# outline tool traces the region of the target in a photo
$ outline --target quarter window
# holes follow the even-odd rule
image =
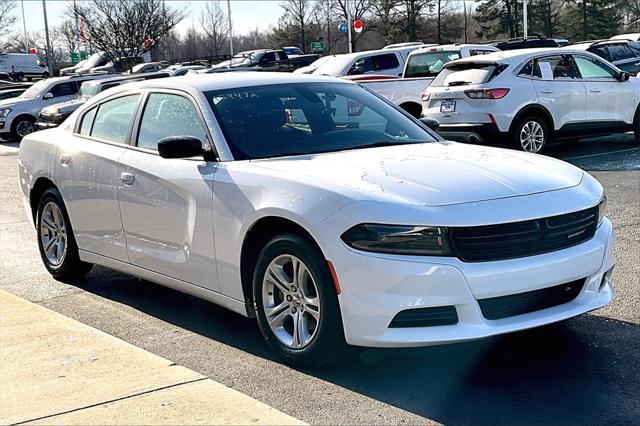
[[[393,69],[399,67],[399,62],[397,56],[394,54],[385,54],[383,55],[376,56],[373,58],[374,66],[374,70],[378,71],[379,70],[384,70]]]
[[[140,126],[137,145],[138,147],[152,150],[157,150],[158,143],[161,139],[172,136],[189,136],[197,138],[204,143],[206,136],[205,131],[199,119],[197,111],[191,101],[182,96],[172,94],[158,93],[151,93],[145,107]]]
[[[138,101],[139,95],[133,95],[125,96],[108,101],[100,105],[97,112],[91,132],[91,136],[111,142],[124,143],[126,140]]]
[[[91,131],[92,125],[94,121],[97,110],[97,108],[93,108],[83,116],[81,124],[79,133],[85,135],[90,135]]]

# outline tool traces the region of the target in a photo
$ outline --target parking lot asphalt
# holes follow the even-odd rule
[[[549,154],[592,170],[617,170],[593,173],[608,191],[609,213],[617,232],[615,282],[617,296],[611,304],[600,310],[547,327],[469,343],[407,350],[353,350],[337,363],[319,370],[295,370],[275,361],[260,337],[256,323],[211,304],[139,279],[97,267],[83,281],[70,285],[57,282],[47,274],[39,259],[34,230],[28,221],[18,194],[15,155],[0,156],[0,288],[35,302],[182,365],[304,421],[314,423],[371,423],[526,424],[613,423],[637,424],[640,417],[640,257],[640,151],[626,135],[608,141],[595,140],[554,147]]]

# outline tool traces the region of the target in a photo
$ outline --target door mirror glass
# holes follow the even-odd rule
[[[48,92],[45,95],[44,93],[43,99],[47,100],[48,99],[52,99],[54,97],[53,94],[54,93]]]
[[[157,146],[159,155],[163,158],[187,158],[204,155],[204,151],[202,146],[202,142],[197,138],[190,136],[171,136],[159,140]]]
[[[429,128],[434,131],[437,131],[439,127],[439,121],[435,119],[424,117],[426,118],[421,118],[420,121]]]

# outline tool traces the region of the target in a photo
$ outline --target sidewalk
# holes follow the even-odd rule
[[[16,142],[9,142],[1,141],[0,139],[0,156],[11,155],[17,155],[19,152],[19,148],[20,144]]]
[[[81,323],[0,290],[0,424],[11,424],[27,422],[31,424],[301,424],[303,423],[262,403],[199,374]]]

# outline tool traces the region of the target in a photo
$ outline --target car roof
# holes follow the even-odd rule
[[[204,92],[214,90],[255,86],[297,83],[334,82],[346,84],[354,84],[354,83],[341,79],[323,76],[269,72],[251,72],[237,71],[237,72],[205,74],[189,74],[182,76],[178,79],[174,78],[156,79],[130,83],[119,87],[129,89],[145,89],[149,88],[164,89],[179,89],[191,92]]]
[[[484,55],[480,55],[459,59],[446,64],[445,67],[452,66],[462,63],[510,63],[521,63],[530,58],[544,55],[573,54],[584,54],[585,52],[579,49],[567,49],[566,47],[560,48],[554,47],[556,48],[537,48],[521,49],[502,51],[492,52]]]
[[[464,48],[470,48],[487,49],[493,51],[500,51],[494,46],[485,44],[471,43],[453,43],[455,44],[437,45],[427,45],[411,52],[411,55],[428,52],[434,51],[455,50],[460,50]]]

